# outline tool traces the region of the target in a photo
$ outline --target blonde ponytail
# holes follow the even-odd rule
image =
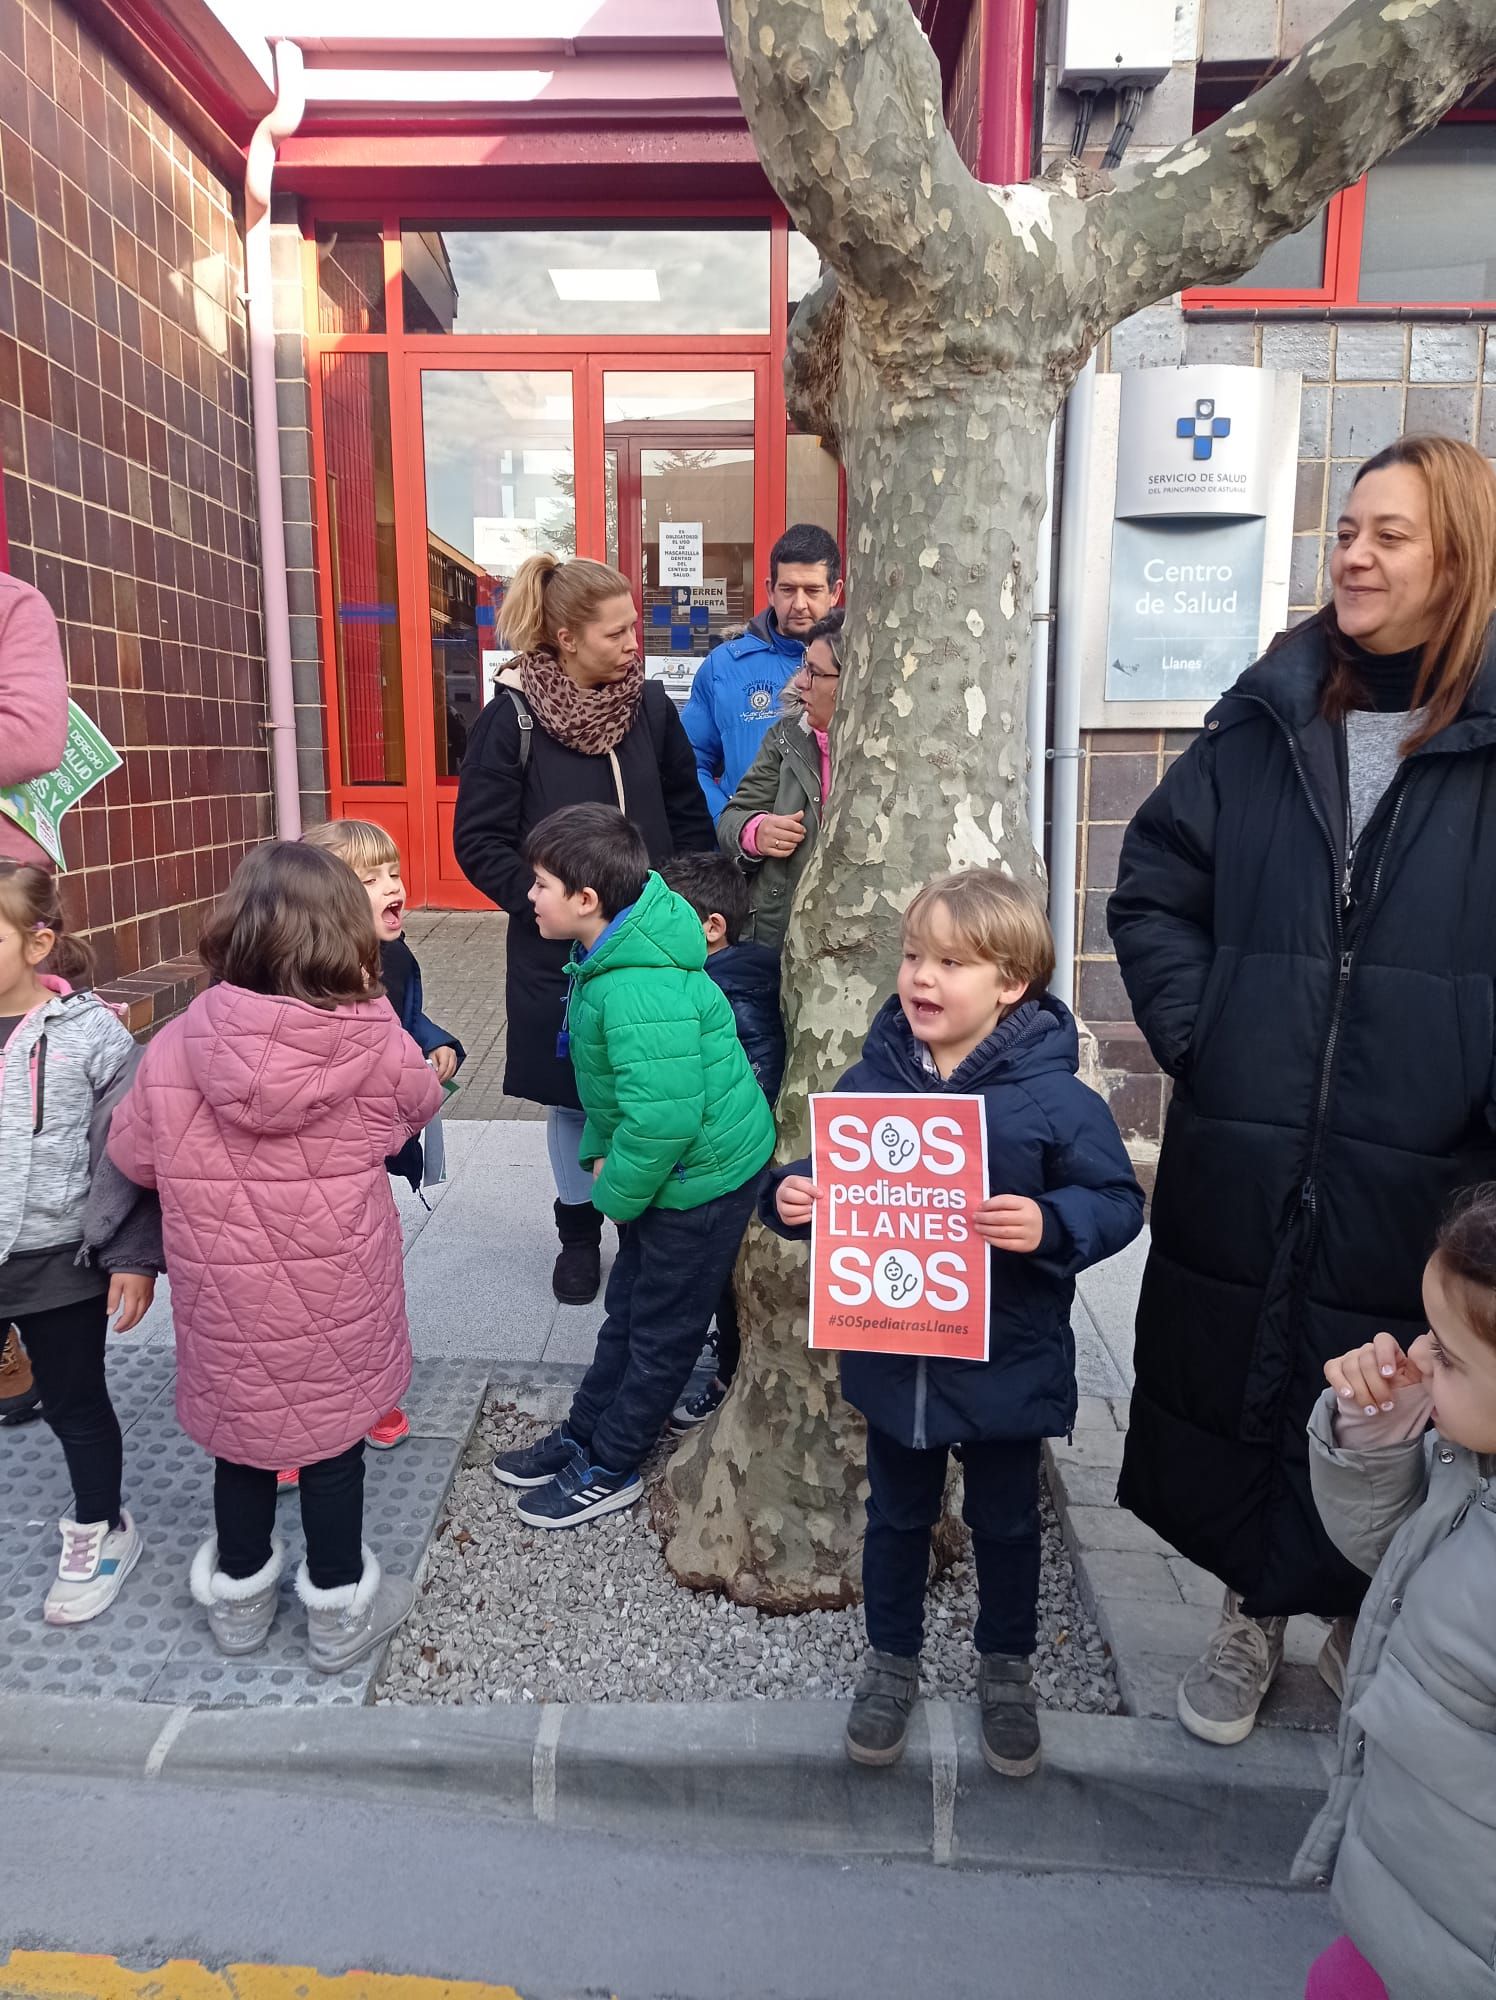
[[[545,643],[548,637],[545,616],[545,586],[553,574],[563,566],[560,558],[549,552],[526,558],[520,565],[506,591],[497,616],[498,631],[505,647],[519,653],[533,652]]]
[[[563,560],[550,552],[529,557],[520,565],[506,591],[496,621],[504,647],[521,654],[541,649],[558,650],[558,634],[562,629],[579,630],[594,619],[601,605],[614,597],[633,595],[629,579],[608,565],[586,558]]]

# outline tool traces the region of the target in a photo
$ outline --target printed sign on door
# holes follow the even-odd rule
[[[810,1346],[981,1361],[989,1357],[989,1252],[972,1227],[972,1213],[987,1194],[986,1129],[982,1099],[973,1096],[844,1094],[812,1095],[812,1176],[821,1194],[812,1226]]]

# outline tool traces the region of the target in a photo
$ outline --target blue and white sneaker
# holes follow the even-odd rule
[[[534,1527],[545,1529],[565,1528],[631,1505],[643,1494],[643,1482],[637,1472],[614,1473],[590,1464],[580,1455],[553,1478],[515,1503],[517,1517]]]
[[[44,1622],[57,1626],[81,1624],[98,1616],[112,1603],[142,1554],[143,1542],[129,1513],[122,1510],[120,1528],[111,1530],[107,1520],[85,1525],[66,1518],[59,1523],[64,1545],[57,1576],[45,1599]]]
[[[491,1461],[491,1474],[498,1482],[511,1488],[528,1489],[545,1485],[575,1460],[583,1458],[582,1447],[561,1426],[546,1434],[529,1446],[498,1452]]]

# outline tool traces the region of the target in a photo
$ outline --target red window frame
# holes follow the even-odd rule
[[[1298,288],[1259,288],[1244,284],[1228,287],[1199,287],[1186,290],[1181,301],[1186,309],[1201,307],[1228,307],[1238,310],[1299,310],[1307,307],[1384,309],[1389,315],[1431,312],[1444,314],[1466,310],[1481,313],[1496,311],[1496,299],[1461,301],[1363,301],[1359,293],[1368,177],[1364,177],[1331,199],[1325,212],[1325,256],[1321,286]],[[1451,113],[1441,123],[1477,123],[1496,126],[1496,111],[1476,110]],[[1197,130],[1211,122],[1219,113],[1212,107],[1197,117]]]

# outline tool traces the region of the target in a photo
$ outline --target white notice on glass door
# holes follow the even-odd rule
[[[659,539],[659,583],[661,587],[701,585],[703,579],[703,525],[699,522],[661,522]]]

